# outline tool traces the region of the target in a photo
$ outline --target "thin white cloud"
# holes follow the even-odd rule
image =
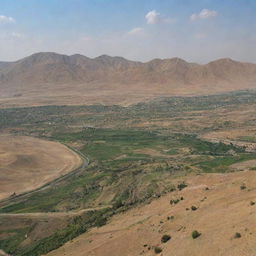
[[[13,23],[15,23],[15,19],[13,17],[3,16],[5,15],[0,15],[0,24]]]
[[[137,28],[134,28],[127,32],[127,35],[140,35],[144,34],[144,29],[140,27],[135,27]]]
[[[148,12],[145,17],[146,19],[147,24],[155,24],[159,23],[161,19],[160,17],[160,13],[156,12],[158,11],[153,10],[149,12]]]
[[[176,22],[176,19],[168,17],[166,17],[162,15],[158,12],[155,10],[153,10],[149,12],[145,15],[145,17],[147,24],[153,25],[151,24],[157,24],[162,23],[171,24]]]
[[[202,9],[200,13],[195,13],[190,16],[190,20],[193,21],[200,19],[206,19],[210,18],[215,17],[218,15],[218,12],[214,10],[204,9]]]

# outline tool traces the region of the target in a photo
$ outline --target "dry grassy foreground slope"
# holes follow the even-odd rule
[[[121,104],[125,105],[160,96],[187,95],[199,95],[246,89],[256,87],[256,64],[238,62],[230,59],[222,59],[214,61],[204,65],[190,63],[178,58],[166,59],[155,59],[146,63],[130,61],[120,57],[112,57],[103,55],[93,59],[78,54],[69,56],[52,53],[38,53],[14,62],[0,62],[0,106],[4,107],[13,106],[50,105],[77,104],[77,105],[101,103],[106,104]]]
[[[35,189],[52,180],[73,170],[81,165],[82,161],[79,156],[60,143],[24,136],[2,135],[0,137],[0,199],[2,199],[9,196],[15,192],[17,194]]]
[[[256,250],[256,204],[252,205],[256,200],[256,176],[254,171],[245,171],[236,173],[224,174],[204,174],[192,177],[185,177],[188,187],[182,190],[169,193],[153,201],[149,204],[135,208],[112,218],[108,224],[99,228],[95,228],[88,232],[69,242],[62,247],[54,251],[50,252],[47,256],[119,256],[155,255],[154,247],[159,247],[163,250],[159,255],[192,256],[201,256],[205,255],[214,256],[228,255],[237,256],[250,256],[254,254]],[[171,238],[167,243],[162,243],[161,239],[164,234],[170,234]],[[191,234],[193,230],[197,230],[202,234],[198,238],[192,239]],[[176,204],[171,205],[170,200],[175,199],[179,199],[182,197],[185,199]],[[198,210],[192,211],[190,206],[196,206]],[[236,232],[241,234],[240,238],[235,237]]]

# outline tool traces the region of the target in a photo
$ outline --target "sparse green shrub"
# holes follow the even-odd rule
[[[171,236],[166,234],[162,236],[161,241],[163,243],[165,243],[171,239]]]
[[[241,191],[242,190],[245,190],[246,189],[246,185],[244,184],[240,186]]]
[[[171,205],[179,203],[180,199],[171,199],[170,202]]]
[[[154,251],[157,255],[158,254],[162,252],[162,248],[156,246],[154,249]]]
[[[102,216],[98,216],[95,221],[95,225],[98,227],[100,227],[106,224],[107,220],[107,218]]]
[[[118,199],[120,200],[115,201],[113,205],[113,208],[116,209],[120,208],[125,205],[123,204],[122,200]]]
[[[187,183],[186,185],[185,182],[183,182],[179,184],[178,183],[177,187],[180,191],[185,188],[187,187]]]
[[[193,239],[199,238],[198,237],[202,234],[200,233],[196,230],[194,230],[191,235]]]
[[[234,236],[234,238],[241,238],[241,234],[238,232],[236,232]]]
[[[191,206],[191,210],[194,211],[196,211],[198,208],[195,206]]]

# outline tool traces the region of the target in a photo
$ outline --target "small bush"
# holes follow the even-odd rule
[[[245,190],[246,188],[246,184],[245,186],[244,184],[240,186],[241,191],[242,190]]]
[[[194,239],[198,238],[201,234],[202,233],[200,233],[196,230],[194,230],[191,235],[192,235],[193,240]]]
[[[173,187],[168,191],[173,192],[177,190],[175,189],[177,188]]]
[[[251,206],[255,205],[255,203],[256,202],[252,201],[250,203]]]
[[[180,191],[183,189],[187,187],[187,183],[186,185],[183,181],[182,183],[178,184],[177,187]]]
[[[162,249],[159,247],[155,247],[154,250],[155,253],[158,254],[162,252]]]
[[[194,211],[196,211],[198,208],[195,206],[191,206],[191,210]]]
[[[107,220],[107,218],[102,216],[98,216],[95,221],[95,225],[98,227],[104,226],[106,224]]]
[[[171,236],[166,234],[162,236],[161,241],[163,243],[165,243],[171,239]]]
[[[120,200],[118,200],[114,202],[113,207],[115,209],[116,209],[120,208],[124,206],[123,202]]]
[[[238,232],[236,232],[234,236],[234,238],[241,238],[241,234]]]
[[[174,199],[170,200],[170,203],[171,205],[179,203],[180,199]]]

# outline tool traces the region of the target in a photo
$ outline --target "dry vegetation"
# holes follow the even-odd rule
[[[254,172],[250,171],[228,174],[204,174],[197,176],[190,176],[185,178],[188,185],[184,190],[169,193],[144,206],[137,207],[124,213],[119,214],[112,218],[107,225],[99,228],[95,228],[66,244],[62,247],[48,254],[50,256],[57,256],[70,255],[83,256],[87,255],[102,256],[110,255],[114,256],[125,255],[155,255],[154,248],[158,247],[162,249],[163,255],[170,255],[174,254],[178,256],[191,255],[191,256],[202,255],[237,255],[250,256],[255,252],[256,248],[255,242],[256,236],[255,220],[256,206],[250,203],[255,201],[256,177]],[[184,197],[178,204],[170,205],[170,199]],[[194,240],[191,235],[194,230],[198,230],[201,235]],[[164,243],[160,240],[166,234],[170,235],[171,239]],[[240,184],[246,184],[246,190],[240,190]],[[240,233],[242,237],[238,240],[234,237],[236,233]],[[190,209],[192,205],[196,205],[197,209],[195,212]]]
[[[0,137],[0,170],[1,174],[0,185],[0,199],[16,194],[16,195],[25,192],[33,190],[75,169],[81,165],[82,161],[80,157],[60,143],[48,141],[36,138],[22,136],[2,135]]]

